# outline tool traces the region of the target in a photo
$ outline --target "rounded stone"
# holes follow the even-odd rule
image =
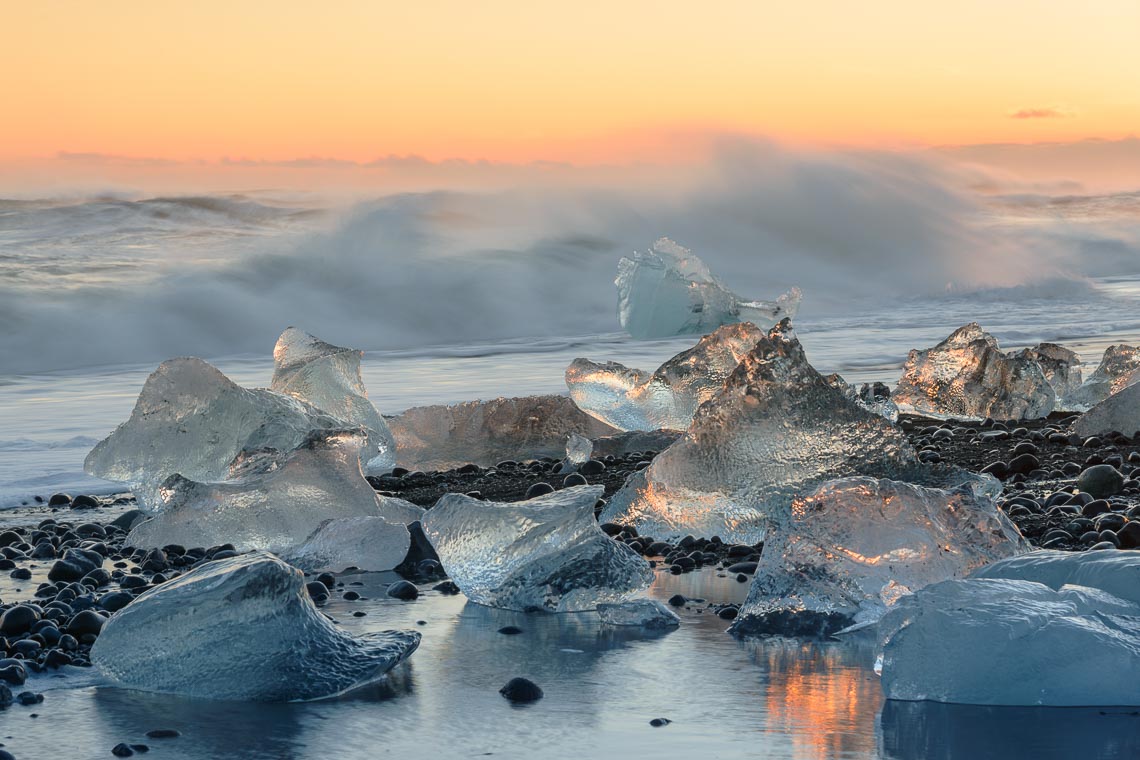
[[[518,702],[523,703],[536,701],[543,698],[544,694],[541,688],[536,684],[528,679],[520,677],[513,678],[498,691],[505,698],[513,702]]]
[[[1123,489],[1124,477],[1121,472],[1111,465],[1105,464],[1100,464],[1085,469],[1078,478],[1077,485],[1081,492],[1089,494],[1095,498],[1103,498],[1118,494]]]
[[[405,601],[409,601],[417,599],[419,594],[417,587],[413,584],[405,580],[401,580],[389,586],[386,592],[387,596]]]

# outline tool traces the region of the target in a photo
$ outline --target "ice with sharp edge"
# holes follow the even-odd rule
[[[649,599],[633,599],[628,601],[617,603],[599,604],[597,610],[601,621],[606,625],[619,626],[640,627],[655,630],[663,630],[680,626],[680,617],[660,601]]]
[[[1121,344],[1109,346],[1106,350],[1099,365],[1084,383],[1065,398],[1065,408],[1073,410],[1082,411],[1090,408],[1140,381],[1140,348]]]
[[[407,556],[411,543],[411,537],[407,527],[402,522],[392,522],[380,516],[363,516],[324,520],[300,546],[286,552],[284,556],[288,563],[307,572],[326,572],[341,573],[352,567],[361,572],[379,572],[391,570],[401,564]]]

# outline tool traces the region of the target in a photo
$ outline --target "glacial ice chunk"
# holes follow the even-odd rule
[[[358,454],[366,435],[359,429],[314,431],[284,458],[272,460],[272,466],[264,472],[253,471],[234,479],[217,482],[195,481],[177,474],[168,478],[159,490],[162,510],[134,527],[125,541],[131,546],[148,548],[174,544],[190,547],[206,547],[232,542],[239,550],[262,549],[283,553],[303,543],[323,521],[333,518],[381,516],[400,526],[420,518],[424,510],[400,499],[379,496],[362,476]]]
[[[567,437],[566,450],[566,460],[570,463],[576,465],[582,464],[589,460],[593,451],[593,444],[590,439],[576,433],[572,433]]]
[[[263,389],[242,389],[209,364],[197,358],[180,358],[164,361],[146,381],[130,418],[92,449],[85,461],[85,471],[93,476],[129,484],[142,507],[152,512],[164,503],[158,491],[165,480],[176,473],[197,481],[225,480],[235,459],[244,452],[262,451],[289,452],[301,444],[312,430],[343,428],[345,423],[318,409],[290,396]]]
[[[1050,550],[1038,550],[986,565],[972,573],[971,577],[978,579],[1001,579],[1034,581],[1057,591],[1067,585],[1097,589],[1134,604],[1140,605],[1140,551],[1106,551],[1066,552]]]
[[[1033,419],[1046,416],[1054,409],[1056,394],[1036,360],[1024,355],[1007,355],[1001,351],[996,340],[976,323],[970,323],[956,330],[946,339],[930,350],[910,350],[903,373],[891,398],[901,410],[934,417],[951,418]]]
[[[652,374],[614,362],[598,363],[582,358],[575,359],[565,371],[565,380],[575,404],[585,412],[620,430],[628,430],[687,429],[698,406],[720,392],[728,376],[765,334],[750,322],[722,326],[701,338],[695,346],[669,359]]]
[[[801,298],[801,292],[796,287],[773,302],[748,301],[734,294],[713,276],[704,262],[687,249],[666,238],[660,238],[649,252],[634,254],[632,259],[623,258],[619,261],[617,279],[619,316],[622,327],[634,338],[643,339],[706,333],[722,325],[740,322],[751,322],[765,329],[785,318],[794,318]]]
[[[660,452],[674,443],[683,433],[678,430],[667,430],[663,429],[651,431],[628,431],[598,438],[593,441],[594,448],[593,453],[595,457],[615,456],[623,456],[631,453]]]
[[[1115,431],[1132,437],[1140,428],[1140,383],[1127,387],[1105,398],[1079,417],[1073,426],[1073,432],[1081,436],[1093,436]]]
[[[406,526],[399,522],[390,522],[379,516],[364,516],[326,520],[298,547],[287,552],[285,557],[290,564],[308,572],[342,572],[351,567],[363,572],[379,572],[393,569],[403,562],[411,545],[411,537]]]
[[[615,429],[583,412],[567,396],[545,395],[468,402],[447,406],[442,405],[415,407],[387,420],[396,439],[399,463],[405,467],[427,470],[442,470],[470,463],[489,466],[506,459],[516,460],[563,456],[568,435],[575,433],[591,439],[616,433]]]
[[[954,490],[934,489],[897,481],[855,477],[825,483],[814,491],[793,501],[790,521],[768,537],[747,599],[731,629],[738,635],[813,631],[823,636],[854,623],[867,623],[878,619],[899,597],[933,583],[960,577],[989,562],[1021,553],[1028,548],[1016,528],[997,508],[992,498],[980,496],[965,487]]]
[[[1088,409],[1140,381],[1140,348],[1122,344],[1108,346],[1099,365],[1084,383],[1065,399],[1065,407],[1077,411]]]
[[[292,396],[317,408],[350,425],[360,425],[369,432],[364,459],[366,473],[388,472],[395,464],[395,441],[384,419],[369,400],[361,376],[361,351],[332,345],[294,327],[289,327],[281,334],[274,348],[274,372],[270,390]]]
[[[659,630],[680,626],[680,619],[676,614],[660,601],[648,599],[634,599],[623,602],[597,605],[597,610],[601,620],[604,624],[616,626],[633,626]]]
[[[937,583],[902,599],[878,624],[883,641],[881,660],[882,687],[888,699],[984,705],[1069,706],[1140,706],[1140,607],[1100,590],[1068,585],[1056,590],[1032,581],[980,578]]]
[[[303,573],[266,552],[254,553],[211,562],[145,592],[107,621],[91,652],[92,663],[115,684],[127,688],[219,700],[272,701],[307,700],[336,695],[376,680],[416,651],[421,635],[413,631],[389,631],[358,637],[346,635],[317,610],[306,591]]]
[[[1046,379],[1053,388],[1059,405],[1062,401],[1076,392],[1082,384],[1081,358],[1074,351],[1053,343],[1041,343],[1031,348],[1023,349],[1010,355],[1014,359],[1027,359],[1036,362],[1041,368]]]
[[[449,575],[471,602],[504,609],[567,612],[594,610],[599,604],[617,602],[648,587],[655,575],[645,560],[628,547],[607,537],[600,529],[594,517],[594,505],[604,492],[601,486],[577,486],[512,504],[483,501],[460,494],[445,494],[425,516],[422,527]]]
[[[894,423],[898,421],[899,411],[897,405],[891,400],[889,387],[879,381],[871,384],[864,383],[860,388],[847,383],[842,376],[837,373],[833,373],[824,377],[825,381],[857,405]]]

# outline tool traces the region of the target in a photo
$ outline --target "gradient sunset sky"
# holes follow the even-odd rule
[[[756,133],[795,143],[879,147],[1122,138],[1140,131],[1140,4],[1134,0],[1073,2],[967,0],[939,4],[899,0],[872,2],[634,2],[606,3],[440,2],[122,2],[44,2],[7,4],[0,53],[5,79],[0,159],[23,159],[75,153],[207,161],[228,157],[273,161],[315,156],[360,161],[393,154],[515,162],[546,160],[594,163],[654,156],[661,134]]]

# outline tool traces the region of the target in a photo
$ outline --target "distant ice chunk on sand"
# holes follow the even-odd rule
[[[655,576],[647,562],[628,547],[607,537],[600,529],[594,517],[594,505],[604,492],[601,486],[577,486],[524,501],[509,504],[478,500],[461,494],[445,494],[425,516],[422,527],[452,580],[472,602],[503,609],[566,612],[593,610],[600,604],[620,601],[647,588]]]
[[[1121,344],[1109,346],[1106,350],[1099,365],[1084,383],[1065,399],[1065,408],[1079,411],[1088,409],[1105,400],[1140,381],[1140,348]]]
[[[722,325],[740,322],[751,322],[765,329],[785,318],[794,318],[801,298],[800,291],[795,288],[771,302],[745,300],[728,290],[691,251],[666,238],[659,238],[649,252],[640,252],[619,261],[617,279],[619,316],[622,327],[634,338],[647,339],[708,332]]]
[[[634,599],[624,602],[598,605],[597,610],[602,622],[607,625],[640,627],[655,630],[663,630],[675,627],[680,625],[680,617],[660,601],[648,599]]]
[[[1056,395],[1037,360],[1026,355],[1007,355],[1001,351],[996,340],[976,323],[970,323],[956,330],[946,339],[931,349],[910,351],[901,378],[891,398],[900,410],[934,417],[955,418],[1033,419],[1047,416],[1055,407]]]
[[[1036,362],[1040,367],[1045,378],[1053,388],[1057,399],[1056,406],[1061,407],[1066,399],[1076,393],[1082,384],[1081,358],[1074,351],[1054,343],[1041,343],[1033,347],[1021,350],[1010,354],[1010,358],[1017,360],[1027,359]]]
[[[326,572],[340,573],[351,567],[363,572],[379,572],[393,569],[402,563],[407,556],[411,543],[410,533],[403,522],[391,522],[380,516],[361,516],[324,520],[301,545],[286,552],[284,556],[288,563],[307,572]]]
[[[576,358],[565,371],[565,380],[575,404],[587,413],[620,430],[650,431],[660,429],[688,429],[697,407],[719,393],[729,375],[766,333],[749,322],[722,326],[699,340],[695,346],[667,360],[652,374],[614,362],[596,363],[584,358]]]
[[[92,662],[111,682],[127,688],[217,700],[276,701],[308,700],[335,695],[374,681],[416,651],[421,635],[413,631],[389,631],[358,637],[348,636],[317,610],[306,591],[303,573],[265,552],[254,553],[209,563],[147,591],[108,620],[91,651]]]
[[[768,537],[747,599],[731,629],[737,635],[776,634],[823,637],[853,624],[874,622],[901,596],[933,583],[964,576],[989,562],[1023,552],[1028,548],[1015,526],[997,508],[992,498],[964,486],[954,490],[934,489],[897,481],[855,477],[826,482],[814,491],[793,501],[790,520]]]

